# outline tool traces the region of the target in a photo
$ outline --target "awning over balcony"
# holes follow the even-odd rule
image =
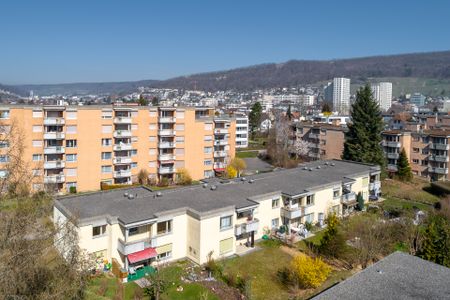
[[[225,168],[215,168],[213,169],[217,172],[224,172],[225,170]]]
[[[130,263],[134,263],[152,258],[157,256],[157,253],[155,249],[153,248],[146,248],[146,249],[129,254],[128,255],[127,257]]]

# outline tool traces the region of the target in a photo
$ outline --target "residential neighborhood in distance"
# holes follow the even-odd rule
[[[40,2],[7,0],[2,4],[0,65],[0,299],[40,300],[59,299],[82,300],[163,300],[450,299],[450,38],[450,3],[443,1],[412,2],[379,0],[375,5],[361,1],[320,2],[280,1],[114,1]]]

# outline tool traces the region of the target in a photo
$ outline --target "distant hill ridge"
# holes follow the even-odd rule
[[[329,80],[335,77],[343,76],[351,78],[354,83],[363,82],[370,78],[398,77],[403,78],[423,78],[443,80],[450,80],[450,51],[419,53],[365,57],[358,58],[327,60],[292,60],[280,64],[270,63],[222,71],[195,74],[187,76],[182,76],[162,81],[152,80],[146,80],[130,82],[96,83],[80,83],[45,85],[18,85],[11,88],[16,92],[25,95],[31,90],[40,95],[82,93],[90,94],[113,93],[123,93],[135,91],[137,87],[142,86],[165,88],[195,89],[210,91],[227,90],[247,91],[264,88],[297,86],[307,84],[312,84]]]

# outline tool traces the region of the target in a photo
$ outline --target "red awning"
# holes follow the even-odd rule
[[[157,256],[157,253],[155,249],[153,248],[146,248],[146,249],[136,252],[130,254],[129,253],[127,257],[130,263],[133,263],[149,259]]]
[[[225,168],[215,168],[214,170],[218,172],[222,172],[225,171]]]

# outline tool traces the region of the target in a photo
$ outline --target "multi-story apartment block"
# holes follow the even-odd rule
[[[24,134],[24,157],[31,162],[35,176],[34,189],[50,188],[60,192],[69,191],[72,186],[78,191],[98,190],[101,184],[130,184],[136,181],[139,170],[146,170],[156,181],[164,179],[175,180],[177,168],[186,168],[194,180],[214,176],[215,161],[222,163],[221,169],[234,157],[236,124],[234,118],[215,117],[213,108],[173,107],[152,107],[129,105],[97,106],[4,106],[0,108],[0,125],[5,126],[19,126]]]
[[[248,147],[248,140],[249,132],[248,121],[248,117],[245,115],[240,114],[236,114],[235,116],[236,122],[236,140],[235,138],[236,144],[236,148],[244,148]]]
[[[345,115],[345,114],[349,114],[350,104],[350,79],[346,78],[334,78],[332,87],[333,91],[333,110]]]
[[[127,272],[133,272],[137,268],[161,262],[187,258],[199,264],[205,263],[210,252],[214,260],[245,252],[254,245],[254,241],[283,225],[287,226],[287,235],[297,235],[301,225],[307,222],[322,224],[329,213],[344,215],[356,205],[356,195],[360,192],[366,202],[380,192],[379,167],[355,162],[333,160],[308,163],[297,168],[236,179],[229,182],[198,185],[189,187],[154,192],[144,187],[129,188],[63,197],[56,200],[54,210],[54,222],[60,224],[77,216],[76,229],[78,236],[79,246],[87,252],[110,262],[114,259]]]
[[[448,170],[449,166],[449,158],[450,130],[446,129],[435,129],[431,130],[407,131],[392,130],[383,132],[383,145],[385,154],[388,161],[388,170],[392,172],[397,172],[397,162],[401,149],[404,148],[408,157],[413,173],[416,175],[428,178],[433,181],[444,180],[449,180],[449,174]]]
[[[379,82],[381,83],[377,83],[371,84],[372,93],[375,100],[379,105],[382,110],[386,111],[391,107],[392,99],[392,83],[388,82]]]
[[[315,124],[303,122],[295,123],[294,131],[295,131],[294,135],[295,139],[301,139],[310,143],[310,148],[308,152],[308,157],[312,160],[335,159],[340,159],[343,151],[344,141],[346,128],[337,125],[327,124]]]

